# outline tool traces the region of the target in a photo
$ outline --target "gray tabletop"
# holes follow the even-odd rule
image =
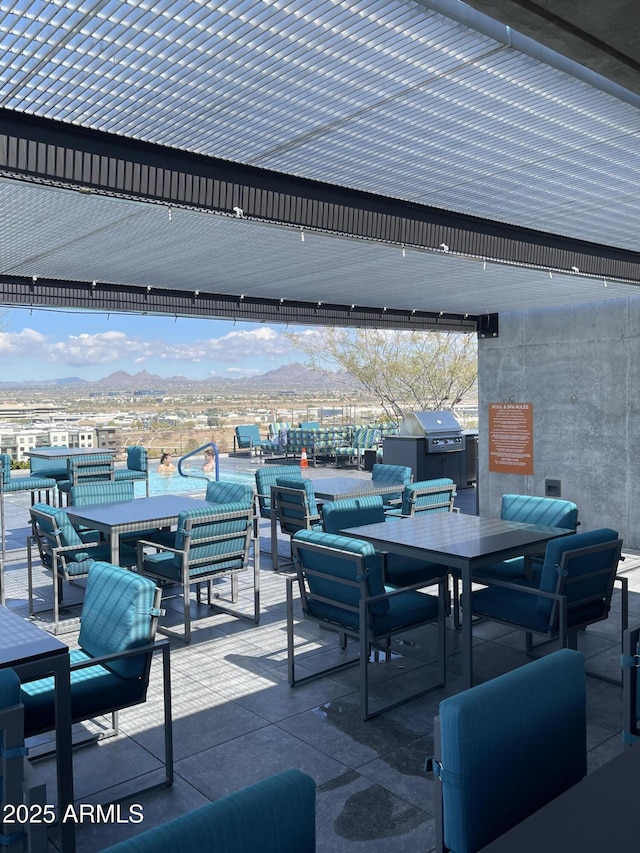
[[[394,484],[382,483],[370,480],[355,479],[347,476],[337,476],[312,480],[316,497],[326,500],[332,501],[340,499],[373,495],[381,495],[402,492],[403,488],[402,484]]]
[[[422,513],[412,517],[346,529],[341,533],[368,541],[380,550],[430,561],[460,571],[463,597],[468,601],[471,596],[473,572],[499,561],[520,556],[527,557],[541,552],[549,540],[574,532],[566,529],[453,513]],[[463,614],[462,635],[463,685],[469,687],[473,686],[473,655],[472,620]]]
[[[391,551],[409,556],[416,556],[417,551],[423,558],[455,568],[471,568],[472,571],[500,560],[539,552],[548,541],[571,532],[565,529],[454,513],[424,513],[396,521],[367,525],[342,531],[348,535],[364,539]]]
[[[5,607],[0,607],[0,667],[15,666],[54,655],[68,653],[68,646],[52,635],[30,622]]]
[[[618,853],[636,853],[640,848],[637,817],[637,784],[640,777],[640,745],[634,745],[595,771],[484,848],[481,853],[570,853],[604,853],[609,850]]]
[[[116,453],[116,449],[102,448],[70,448],[55,446],[53,447],[45,447],[35,448],[28,451],[24,451],[24,455],[30,457],[46,459],[65,459],[76,456],[80,456],[100,454],[111,455]]]
[[[169,524],[176,520],[181,511],[194,508],[210,508],[211,504],[206,501],[192,498],[186,495],[169,494],[135,499],[131,501],[118,502],[94,505],[65,507],[65,510],[72,522],[92,526],[118,527],[131,525],[133,530],[138,524],[145,524],[149,526]]]

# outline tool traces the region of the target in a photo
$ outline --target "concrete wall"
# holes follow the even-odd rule
[[[621,533],[626,548],[640,550],[640,328],[640,296],[621,300],[500,314],[498,338],[482,340],[479,347],[479,503],[481,515],[499,515],[502,493],[544,495],[545,478],[561,480],[561,497],[577,502],[582,531],[608,525]],[[488,403],[509,402],[533,403],[534,473],[530,476],[488,473]]]

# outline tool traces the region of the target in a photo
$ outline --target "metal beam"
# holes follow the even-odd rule
[[[16,179],[89,192],[180,207],[233,214],[234,208],[240,208],[244,217],[400,245],[443,251],[500,262],[557,270],[579,269],[583,275],[640,282],[640,253],[587,242],[340,187],[52,121],[0,109],[0,174]]]
[[[79,310],[207,318],[299,325],[337,326],[428,331],[453,331],[469,333],[477,331],[478,317],[433,312],[405,311],[336,304],[269,299],[147,287],[113,285],[89,281],[84,282],[16,276],[0,275],[0,302],[6,305],[38,308],[63,306]]]

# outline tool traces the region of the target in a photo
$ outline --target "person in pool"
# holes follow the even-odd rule
[[[170,453],[162,453],[160,461],[158,468],[158,473],[168,475],[174,474],[176,469],[172,461]]]
[[[213,449],[207,448],[204,452],[204,462],[202,470],[206,473],[211,473],[215,471],[215,455]]]

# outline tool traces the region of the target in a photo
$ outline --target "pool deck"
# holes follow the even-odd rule
[[[285,574],[274,574],[268,554],[261,554],[261,623],[257,627],[192,603],[193,637],[191,645],[172,640],[171,655],[176,777],[174,786],[141,797],[145,820],[140,824],[83,824],[77,828],[78,853],[91,853],[288,767],[295,766],[313,776],[317,785],[317,853],[425,853],[434,849],[433,780],[424,769],[424,759],[433,753],[433,719],[441,699],[461,690],[460,636],[451,626],[447,631],[448,686],[365,723],[359,718],[356,668],[291,689],[286,681]],[[76,801],[105,803],[132,788],[142,787],[144,778],[151,779],[162,753],[161,688],[159,665],[155,662],[147,704],[120,713],[121,735],[74,754]],[[590,772],[622,751],[622,688],[588,677],[587,682],[588,759]],[[476,680],[484,681],[525,663],[524,634],[492,623],[478,622],[474,627]],[[8,559],[6,564],[7,606],[26,616],[26,538],[28,534],[28,493],[6,497]],[[415,657],[430,640],[429,627],[408,636],[402,654],[372,673],[372,694],[384,701],[399,694],[405,681],[423,677],[424,665]],[[610,619],[586,630],[578,641],[591,669],[619,677],[619,594]],[[302,622],[295,635],[304,667],[310,670],[338,655],[334,635]],[[640,556],[628,553],[620,568],[630,580],[630,623],[640,622]],[[221,457],[221,471],[253,472],[262,463],[243,457]],[[42,607],[51,596],[51,578],[43,570],[34,581]],[[475,512],[475,490],[460,490],[457,502],[463,512]],[[37,765],[47,780],[49,797],[56,793],[53,761]],[[330,465],[304,470],[313,479],[337,475],[336,468]],[[269,550],[269,522],[260,521],[261,551]],[[240,595],[250,608],[251,586],[241,580]],[[370,472],[341,468],[340,474],[369,479]],[[167,617],[178,623],[181,615],[169,599]],[[288,554],[288,537],[281,537],[279,552]],[[77,633],[61,635],[73,648]],[[65,601],[82,596],[65,588]],[[37,621],[44,627],[51,614],[42,614]],[[49,850],[58,850],[54,829]]]

